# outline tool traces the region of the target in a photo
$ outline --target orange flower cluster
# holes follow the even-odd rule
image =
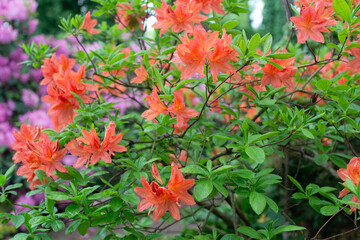
[[[14,131],[14,135],[15,141],[11,146],[16,152],[13,157],[14,163],[22,163],[23,165],[18,169],[17,174],[25,177],[30,184],[30,188],[34,189],[35,185],[41,184],[40,180],[35,178],[35,170],[39,169],[44,171],[48,177],[52,176],[55,169],[62,172],[67,172],[67,169],[62,165],[61,161],[68,151],[65,149],[60,149],[59,141],[51,141],[49,137],[44,133],[42,133],[40,128],[36,126],[34,127],[25,124],[21,124],[20,131]]]
[[[146,16],[145,10],[146,8],[146,4],[142,7],[141,11],[135,11],[132,6],[127,4],[122,3],[118,3],[120,4],[117,4],[117,17],[115,20],[118,24],[118,28],[121,29],[127,28],[130,31],[134,31],[136,26],[139,26],[140,29],[143,29],[143,21],[145,20]]]
[[[178,0],[174,3],[177,4],[189,4],[192,2],[194,2],[201,5],[201,11],[206,14],[210,14],[211,10],[212,10],[217,14],[225,14],[225,13],[221,5],[221,2],[225,1],[223,0]]]
[[[141,179],[142,187],[135,187],[134,191],[142,198],[136,209],[140,212],[146,209],[150,208],[148,214],[149,216],[153,207],[154,207],[153,218],[154,222],[158,221],[166,212],[168,210],[174,219],[180,220],[180,216],[179,209],[180,205],[179,202],[183,203],[187,205],[194,205],[195,203],[194,199],[187,191],[194,185],[195,179],[185,179],[183,175],[179,170],[175,163],[171,163],[171,176],[169,181],[166,187],[160,187],[158,183],[154,181],[150,184],[143,176]],[[164,184],[163,183],[155,163],[153,163],[152,170],[152,175],[160,184]]]
[[[200,4],[195,1],[189,1],[187,4],[186,1],[177,1],[175,4],[176,8],[173,11],[172,7],[162,0],[162,4],[160,9],[155,9],[157,19],[156,23],[151,26],[156,29],[160,29],[160,37],[164,33],[171,27],[173,32],[177,32],[184,31],[189,33],[193,33],[192,32],[194,28],[194,24],[200,25],[201,22],[207,19],[207,17],[203,15],[199,14],[202,8],[202,4]]]
[[[148,76],[148,74],[145,68],[142,63],[141,64],[140,68],[136,69],[135,70],[136,77],[135,77],[132,79],[131,79],[130,83],[135,83],[139,84],[146,80],[147,80]]]
[[[337,172],[339,176],[344,182],[345,185],[345,180],[348,179],[352,181],[356,187],[359,184],[360,180],[360,157],[355,157],[350,160],[350,161],[346,169],[340,168]],[[344,197],[346,195],[351,192],[349,190],[345,188],[340,192],[339,197],[340,198]],[[355,196],[353,196],[351,200],[353,202],[359,203],[359,199]],[[358,208],[355,206],[351,206],[350,212],[351,211],[352,212],[356,210]]]
[[[324,37],[321,32],[331,32],[327,27],[332,26],[337,24],[337,21],[332,18],[332,14],[335,13],[331,7],[325,8],[325,1],[316,1],[313,5],[309,4],[305,4],[301,6],[300,16],[296,16],[289,18],[294,24],[298,30],[297,37],[299,43],[304,43],[309,38],[314,41],[324,43]]]
[[[105,162],[112,163],[111,156],[116,154],[113,152],[123,152],[127,150],[127,148],[121,145],[117,144],[122,140],[123,134],[121,133],[115,135],[115,125],[113,121],[111,121],[105,131],[105,135],[104,139],[100,144],[100,138],[97,136],[98,134],[94,128],[89,132],[84,129],[82,131],[83,137],[78,137],[76,140],[72,139],[66,146],[66,147],[72,155],[79,156],[73,166],[76,167],[83,167],[85,163],[87,168],[89,163],[95,164],[101,159]]]
[[[274,59],[273,62],[274,62],[281,66],[282,70],[276,67],[269,63],[266,63],[262,69],[263,71],[263,76],[261,82],[261,86],[264,87],[268,84],[271,83],[275,89],[276,88],[286,86],[288,87],[288,90],[293,89],[293,83],[292,79],[296,73],[297,68],[294,65],[295,61],[295,57],[291,57],[293,58],[285,59]],[[283,49],[282,52],[285,53],[287,52],[286,49]],[[277,53],[279,52],[281,51],[277,51]]]
[[[145,111],[141,116],[147,120],[152,120],[162,113],[167,114],[169,112],[175,115],[177,119],[177,122],[174,127],[175,129],[175,134],[185,130],[188,126],[188,122],[191,118],[196,117],[199,113],[195,110],[190,108],[186,108],[184,102],[184,98],[180,91],[173,91],[174,99],[172,104],[167,108],[160,99],[155,88],[154,88],[152,92],[152,97],[151,95],[146,97],[146,100],[150,107],[150,109]]]
[[[97,22],[97,20],[95,19],[91,19],[91,15],[90,12],[88,12],[85,17],[84,21],[80,27],[80,29],[84,29],[90,34],[98,34],[99,32],[99,30],[93,28],[96,26]]]
[[[187,34],[183,37],[179,36],[182,44],[177,45],[175,54],[182,62],[185,66],[181,74],[181,80],[186,79],[197,73],[202,77],[205,77],[204,70],[204,65],[207,59],[209,60],[211,73],[213,78],[213,82],[217,82],[218,78],[219,72],[230,74],[237,71],[229,61],[238,61],[239,54],[235,50],[231,48],[232,35],[227,35],[224,29],[221,40],[218,37],[219,32],[217,31],[210,33],[206,32],[201,26],[196,26],[193,32],[193,38],[189,39]]]
[[[85,84],[82,79],[85,77],[85,66],[81,65],[79,69],[76,73],[72,69],[75,63],[75,60],[69,59],[64,55],[60,55],[58,63],[55,52],[51,58],[44,58],[44,64],[41,68],[44,78],[41,83],[42,85],[47,84],[47,95],[43,97],[44,101],[50,104],[50,107],[48,111],[54,126],[54,130],[59,130],[72,122],[76,114],[74,110],[79,108],[79,103],[72,93],[77,94],[86,104],[93,100],[85,93],[90,90],[95,90],[94,87],[89,84]]]

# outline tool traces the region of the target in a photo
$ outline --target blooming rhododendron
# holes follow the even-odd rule
[[[157,22],[151,27],[158,29],[161,28],[160,33],[160,37],[164,33],[171,27],[173,32],[178,32],[183,31],[191,33],[194,28],[194,24],[198,25],[203,21],[207,19],[207,17],[199,14],[202,5],[198,4],[193,1],[187,4],[180,4],[176,6],[174,11],[167,3],[162,0],[162,4],[160,9],[155,9],[156,14],[157,18]]]
[[[158,96],[156,88],[155,87],[152,91],[152,95],[146,96],[146,100],[148,104],[150,107],[150,109],[143,112],[141,116],[145,118],[146,118],[147,121],[155,119],[156,117],[162,113],[166,112],[167,108],[162,102]]]
[[[70,153],[74,155],[79,157],[74,164],[74,167],[80,167],[84,165],[84,163],[87,167],[89,163],[96,164],[100,159],[107,163],[112,163],[111,156],[116,154],[113,152],[123,152],[127,150],[127,148],[121,145],[117,144],[122,140],[123,134],[121,133],[115,135],[115,125],[113,121],[111,121],[106,129],[105,134],[104,140],[101,142],[95,129],[93,129],[89,132],[84,129],[82,131],[83,137],[79,137],[70,141],[66,146]]]
[[[337,21],[331,18],[333,12],[330,8],[326,9],[322,2],[315,2],[314,5],[303,6],[300,13],[300,16],[295,16],[290,18],[295,25],[298,30],[297,37],[299,43],[305,43],[306,40],[310,38],[311,39],[318,42],[324,43],[324,38],[321,32],[330,32],[330,30],[326,27],[336,25]]]
[[[117,16],[116,21],[118,24],[118,28],[121,29],[127,28],[128,30],[133,31],[135,30],[135,26],[139,26],[140,29],[143,29],[143,22],[145,18],[145,15],[144,10],[146,9],[146,5],[142,6],[142,11],[139,11],[135,13],[132,6],[128,4],[121,3],[117,3]],[[129,12],[133,11],[132,13]]]
[[[281,66],[282,70],[269,63],[266,63],[262,69],[263,71],[263,76],[261,82],[261,86],[264,87],[268,84],[271,83],[274,88],[282,87],[283,86],[287,86],[288,90],[293,88],[293,83],[292,79],[296,73],[297,68],[294,65],[295,61],[295,57],[291,57],[293,58],[283,59],[274,59],[273,61]],[[281,52],[287,52],[284,48]]]
[[[203,74],[204,68],[204,64],[206,63],[206,59],[207,55],[210,51],[210,49],[215,43],[218,39],[218,32],[216,31],[210,34],[205,31],[201,26],[197,26],[199,27],[195,27],[193,34],[193,38],[189,39],[187,34],[183,37],[179,36],[182,43],[176,46],[176,51],[175,53],[179,58],[185,66],[181,74],[181,80],[188,78],[193,74],[198,73],[202,77],[206,76]]]
[[[22,123],[20,131],[14,131],[15,142],[11,146],[16,152],[13,157],[14,163],[22,163],[23,165],[18,169],[17,174],[25,177],[30,184],[30,188],[33,189],[36,184],[40,184],[40,181],[34,181],[35,175],[35,170],[39,169],[44,171],[48,177],[52,176],[55,169],[62,172],[67,172],[67,170],[60,162],[66,154],[66,149],[60,149],[59,141],[51,141],[49,137],[44,132],[43,134],[38,126],[33,127]]]
[[[97,20],[95,19],[91,19],[91,13],[89,12],[86,13],[84,21],[80,27],[80,29],[84,29],[90,34],[98,34],[99,32],[100,31],[94,28],[96,26],[97,22]]]
[[[175,91],[173,92],[174,96],[174,101],[167,109],[169,112],[175,114],[177,121],[177,122],[174,127],[177,129],[176,133],[180,130],[184,130],[186,129],[188,125],[187,123],[190,119],[191,118],[198,116],[199,112],[193,109],[185,107],[184,98],[181,92],[179,91]]]
[[[180,206],[179,201],[187,205],[194,205],[195,202],[192,196],[187,192],[194,184],[195,180],[193,179],[185,179],[182,174],[177,167],[175,163],[172,163],[171,168],[171,176],[166,188],[164,187],[160,187],[154,180],[150,185],[144,177],[141,178],[142,187],[135,187],[134,191],[142,198],[136,209],[140,212],[146,209],[150,208],[148,215],[149,214],[154,206],[153,219],[156,222],[166,213],[167,209],[175,220],[180,220],[180,216],[179,209]],[[153,170],[154,173],[158,170]],[[156,180],[159,176],[156,176]]]
[[[136,69],[135,71],[136,77],[135,77],[129,82],[134,83],[142,83],[144,81],[148,78],[148,74],[142,63],[141,64],[140,68]]]
[[[348,179],[352,181],[356,187],[358,185],[360,181],[360,157],[355,157],[350,160],[350,161],[346,169],[340,168],[337,172],[339,177],[343,180],[345,185],[345,180]],[[346,195],[351,192],[349,190],[345,188],[340,192],[339,197],[340,198]],[[359,203],[359,199],[355,196],[353,196],[351,200],[352,201],[358,203]],[[351,206],[351,210],[349,211],[354,211],[358,208],[354,206]]]
[[[190,2],[194,2],[198,4],[201,4],[201,11],[205,13],[205,14],[209,14],[211,11],[212,10],[217,14],[225,14],[225,13],[221,5],[221,3],[225,0],[178,0],[174,3],[177,4],[189,4]]]
[[[226,73],[229,74],[237,72],[233,65],[228,62],[231,61],[238,61],[237,57],[241,55],[235,51],[237,50],[231,48],[230,46],[232,41],[232,35],[227,35],[225,29],[223,29],[223,33],[222,38],[217,41],[214,46],[214,50],[213,51],[208,57],[210,64],[210,68],[213,79],[213,82],[217,82],[219,73],[220,72]]]

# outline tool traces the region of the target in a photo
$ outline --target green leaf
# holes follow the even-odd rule
[[[254,34],[250,40],[248,47],[249,52],[255,50],[256,50],[260,43],[260,36],[257,32],[255,35]]]
[[[332,206],[325,206],[320,209],[320,213],[325,216],[331,216],[338,212],[339,211],[339,207],[331,205]]]
[[[24,223],[25,219],[25,217],[21,215],[14,215],[11,217],[11,221],[13,225],[17,228],[18,228]]]
[[[56,221],[52,221],[51,220],[50,225],[53,230],[53,231],[57,232],[64,229],[65,227],[65,225],[63,221],[59,220],[54,220]]]
[[[282,225],[284,226],[277,227],[273,232],[273,236],[283,232],[293,231],[306,230],[306,228],[298,226],[292,225]]]
[[[335,13],[348,23],[350,24],[351,22],[351,14],[349,6],[345,0],[333,0],[333,6]]]
[[[267,55],[267,57],[277,59],[287,59],[293,57],[294,57],[294,53],[273,53],[275,54],[271,54]]]
[[[257,135],[250,136],[249,139],[249,144],[259,141],[263,140],[270,137],[280,134],[281,133],[277,131],[275,132],[271,132],[261,135],[257,134]]]
[[[218,191],[225,197],[227,197],[229,193],[227,189],[221,184],[220,184],[217,182],[213,182],[213,184]]]
[[[262,238],[260,234],[254,229],[250,227],[246,226],[241,226],[243,227],[240,227],[236,230],[243,234],[250,237],[251,238],[256,239],[260,239]]]
[[[266,196],[265,197],[266,201],[269,206],[273,211],[277,213],[279,209],[279,208],[275,202],[270,198]]]
[[[271,48],[273,39],[272,36],[273,35],[269,35],[266,39],[264,43],[263,54],[266,55]]]
[[[0,186],[3,188],[5,184],[6,180],[6,179],[5,175],[1,174],[0,175]]]
[[[6,174],[4,174],[6,178],[9,178],[10,176],[13,172],[16,166],[16,164],[14,164],[4,173]]]
[[[288,177],[293,184],[300,190],[303,192],[305,192],[303,188],[299,182],[295,179],[289,175],[288,176]]]
[[[326,92],[330,87],[332,84],[329,80],[325,79],[320,79],[322,80],[318,80],[316,83],[316,86],[317,88],[322,90]]]
[[[119,196],[121,197],[120,198],[126,202],[130,203],[134,205],[137,205],[139,202],[140,201],[138,197],[133,194],[123,194]]]
[[[266,200],[263,194],[261,194],[257,192],[251,192],[249,197],[249,201],[252,208],[256,214],[260,215],[264,210],[266,206]]]
[[[25,222],[25,217],[22,215],[13,215],[11,218],[12,225],[13,223],[15,227],[18,228]]]
[[[263,150],[261,148],[253,146],[249,146],[251,147],[246,147],[245,150],[246,154],[257,163],[260,164],[264,162],[265,158],[265,154]]]
[[[46,193],[46,197],[50,199],[58,201],[62,201],[71,199],[71,197],[67,194],[60,192],[53,191],[49,191],[47,192]]]
[[[72,205],[67,206],[65,210],[66,214],[67,214],[68,218],[73,218],[75,216],[81,211],[82,207],[80,205],[74,204],[70,204]]]
[[[122,206],[123,205],[123,201],[119,198],[113,198],[112,200],[111,198],[109,205],[110,203],[110,208],[114,211],[118,211]]]
[[[329,158],[330,157],[326,154],[319,154],[315,156],[314,159],[314,160],[317,165],[321,165],[326,162]]]
[[[308,130],[304,128],[302,128],[301,131],[305,136],[311,139],[314,139],[314,135]]]
[[[231,20],[227,22],[223,25],[223,27],[225,30],[229,30],[239,25],[238,21],[232,20]]]
[[[81,219],[77,219],[77,220],[72,221],[67,228],[65,232],[67,234],[73,233],[78,228],[81,223],[82,220]]]
[[[230,170],[234,168],[235,168],[235,166],[227,165],[225,166],[223,166],[218,168],[211,173],[214,174],[219,174]]]
[[[200,174],[205,176],[209,176],[209,173],[199,166],[195,165],[188,165],[184,168],[183,168],[179,170],[183,173],[198,174]]]
[[[210,194],[213,190],[213,185],[211,181],[209,180],[200,180],[196,185],[194,189],[194,197],[195,197],[197,201],[201,201],[210,195]]]

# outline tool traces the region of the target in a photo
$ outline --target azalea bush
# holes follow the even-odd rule
[[[96,0],[99,9],[91,14],[62,17],[60,28],[73,40],[75,53],[73,58],[59,53],[48,54],[52,50],[45,45],[23,45],[29,57],[28,65],[40,66],[43,77],[39,84],[46,86],[46,93],[42,100],[49,104],[48,113],[52,123],[51,129],[36,125],[24,124],[14,134],[15,140],[12,144],[14,165],[0,175],[1,199],[14,212],[1,214],[3,224],[9,222],[23,230],[12,239],[51,239],[49,232],[64,230],[66,234],[78,233],[84,235],[95,229],[95,239],[146,239],[169,238],[168,228],[177,225],[176,239],[298,239],[334,237],[350,234],[359,229],[356,224],[359,201],[360,160],[358,156],[360,119],[359,94],[359,1],[333,0],[300,0],[286,6],[293,16],[287,16],[289,29],[281,42],[273,43],[271,34],[250,36],[238,28],[239,15],[247,11],[247,2],[242,0],[208,0],[146,1]],[[19,186],[9,183],[16,168],[16,174],[25,178],[31,190],[26,196],[42,193],[46,197],[36,206],[19,203],[26,211],[16,211],[11,197]],[[101,16],[112,20],[99,24],[95,18]],[[89,42],[97,42],[101,48],[87,47]]]

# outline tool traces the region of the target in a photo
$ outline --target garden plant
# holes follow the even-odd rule
[[[356,238],[360,190],[360,105],[360,0],[313,0],[283,1],[287,16],[287,29],[279,42],[274,42],[271,34],[249,34],[238,28],[239,16],[249,11],[246,0],[127,0],[94,0],[98,10],[83,15],[63,16],[59,27],[73,42],[73,56],[57,53],[50,45],[33,43],[21,45],[29,58],[22,64],[42,69],[42,81],[36,84],[47,87],[42,100],[49,105],[47,113],[51,121],[51,128],[24,122],[13,134],[13,165],[0,174],[0,202],[10,210],[0,214],[3,223],[12,223],[19,231],[12,239],[52,239],[52,233],[64,230],[66,234],[95,232],[94,239],[311,239]],[[40,194],[44,198],[35,206],[12,201],[23,184],[11,181],[15,174],[25,178],[29,196]],[[175,235],[167,230],[175,225],[177,230]],[[331,228],[334,222],[340,227]]]

